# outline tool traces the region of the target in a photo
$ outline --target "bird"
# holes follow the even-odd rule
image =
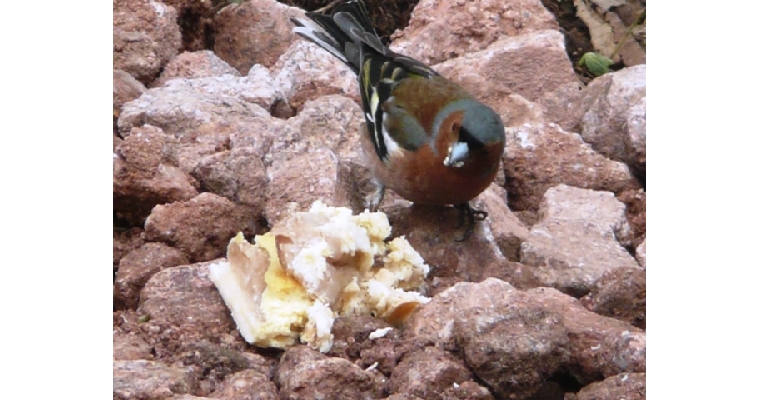
[[[383,44],[372,24],[363,0],[351,0],[336,6],[330,14],[306,12],[306,18],[291,18],[294,33],[326,50],[347,65],[357,76],[367,132],[359,137],[376,190],[368,198],[369,211],[377,211],[387,188],[415,204],[443,206],[452,205],[460,212],[457,228],[462,227],[466,216],[469,225],[456,241],[465,241],[472,233],[476,222],[488,217],[487,212],[473,208],[469,203],[487,188],[495,178],[505,146],[504,125],[498,113],[476,99],[457,84],[445,78],[424,63],[393,51]]]

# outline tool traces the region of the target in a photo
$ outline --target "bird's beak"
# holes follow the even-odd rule
[[[447,167],[453,167],[458,168],[463,166],[464,162],[469,156],[469,148],[466,142],[457,142],[449,148],[448,154],[443,163]]]

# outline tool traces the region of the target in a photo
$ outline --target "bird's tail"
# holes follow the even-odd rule
[[[389,51],[382,43],[372,25],[364,4],[361,0],[352,0],[337,6],[334,12],[330,15],[309,12],[305,13],[309,20],[293,18],[291,20],[296,26],[294,32],[320,46],[344,62],[358,74],[360,69],[363,52],[373,50],[384,55]]]

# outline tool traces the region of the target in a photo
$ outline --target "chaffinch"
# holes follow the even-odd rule
[[[296,26],[294,32],[320,46],[345,63],[357,74],[368,133],[360,138],[377,190],[369,199],[369,209],[375,212],[383,198],[385,188],[389,188],[404,198],[415,203],[430,205],[454,205],[460,212],[458,227],[463,225],[465,215],[468,219],[468,227],[458,241],[466,240],[472,233],[476,219],[481,220],[487,217],[487,212],[471,208],[469,202],[487,188],[495,177],[504,148],[505,138],[504,127],[499,115],[490,108],[477,101],[458,85],[445,79],[429,67],[416,60],[394,52],[383,45],[370,22],[365,6],[361,0],[353,0],[337,6],[331,15],[307,12],[308,19],[291,19]]]

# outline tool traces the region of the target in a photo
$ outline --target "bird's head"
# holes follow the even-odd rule
[[[495,111],[483,104],[472,99],[465,98],[457,100],[442,110],[444,114],[440,128],[450,137],[446,156],[443,162],[445,166],[453,168],[461,168],[467,165],[468,161],[488,155],[500,155],[503,151],[505,139],[504,126],[502,120]]]

